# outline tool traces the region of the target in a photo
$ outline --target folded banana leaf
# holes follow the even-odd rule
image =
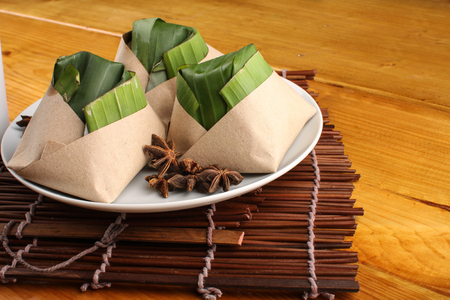
[[[152,18],[135,21],[133,24],[131,50],[143,65],[148,72],[150,76],[146,91],[150,90],[169,79],[175,77],[177,68],[183,65],[190,64],[196,64],[206,57],[209,49],[200,34],[195,28],[174,24],[168,23],[158,18]]]
[[[272,74],[273,70],[267,63],[253,44],[250,44],[242,49],[196,65],[186,66],[181,66],[178,71],[177,76],[177,97],[180,104],[186,111],[190,115],[207,130],[213,126],[231,109],[254,90]]]
[[[89,132],[92,132],[107,125],[126,117],[144,108],[147,104],[146,98],[137,76],[132,72],[132,78],[116,87],[87,105],[84,109],[84,113],[86,120],[87,127]]]
[[[85,122],[85,117],[82,109],[88,104],[115,87],[131,78],[131,74],[127,71],[122,63],[113,62],[88,52],[82,51],[69,56],[63,56],[58,58],[54,66],[53,75],[51,84],[58,92],[83,122]]]

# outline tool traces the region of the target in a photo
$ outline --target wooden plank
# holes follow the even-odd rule
[[[437,109],[428,107],[416,102],[406,102],[384,97],[380,97],[346,88],[329,88],[321,84],[313,83],[313,88],[320,93],[320,103],[329,109],[333,122],[343,133],[346,152],[352,159],[354,168],[362,174],[360,182],[368,182],[389,193],[394,192],[415,201],[430,202],[450,209],[450,180],[448,164],[450,160],[450,133],[444,129],[450,126],[450,114]]]
[[[275,68],[308,69],[314,68],[320,70],[316,80],[321,82],[346,86],[385,95],[390,94],[414,99],[450,110],[450,104],[446,101],[450,78],[445,61],[450,61],[448,31],[450,20],[444,12],[448,9],[448,3],[444,1],[425,2],[415,1],[413,5],[406,0],[389,3],[371,0],[362,2],[354,0],[345,3],[294,1],[287,2],[275,1],[246,2],[236,5],[221,1],[196,1],[182,2],[171,0],[162,5],[157,1],[135,1],[120,6],[115,2],[104,0],[93,3],[88,0],[78,1],[47,1],[33,0],[24,5],[16,0],[1,4],[4,11],[73,24],[86,28],[99,29],[117,34],[131,30],[133,21],[143,18],[160,17],[167,21],[196,27],[208,43],[225,53],[235,51],[250,43],[254,43],[268,62]]]
[[[380,272],[393,275],[399,279],[408,281],[413,285],[425,287],[433,291],[439,290],[449,297],[450,279],[450,265],[449,254],[450,236],[447,231],[450,226],[449,212],[434,206],[427,205],[393,193],[386,194],[386,192],[361,180],[357,185],[355,192],[356,205],[365,207],[365,217],[357,217],[358,226],[353,239],[353,251],[358,251],[360,264],[368,267],[367,271],[376,269]]]
[[[9,116],[11,121],[27,107],[41,98],[45,93],[51,82],[54,63],[59,56],[72,54],[81,51],[89,51],[113,61],[116,50],[120,41],[118,37],[107,35],[100,33],[78,29],[66,26],[52,24],[47,22],[0,13],[0,24],[8,24],[7,29],[3,25],[0,30],[5,77]]]

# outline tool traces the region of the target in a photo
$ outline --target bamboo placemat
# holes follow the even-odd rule
[[[2,245],[0,249],[0,282],[6,284],[22,279],[62,279],[80,283],[82,290],[110,286],[112,282],[195,286],[205,299],[214,299],[229,288],[250,288],[284,290],[296,290],[303,293],[304,298],[313,298],[320,294],[332,298],[334,292],[359,292],[359,284],[356,280],[358,253],[349,250],[352,244],[350,239],[356,229],[355,216],[363,215],[363,209],[354,207],[355,200],[351,198],[354,187],[352,182],[360,179],[344,150],[341,133],[330,123],[328,111],[322,107],[324,122],[322,135],[314,150],[299,164],[283,176],[252,193],[214,205],[181,211],[149,214],[123,214],[93,211],[67,205],[37,194],[17,181],[0,162],[0,225]],[[308,90],[307,80],[313,79],[315,71],[282,71],[281,74]]]

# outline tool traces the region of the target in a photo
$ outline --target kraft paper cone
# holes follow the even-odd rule
[[[243,173],[269,173],[277,171],[279,165],[285,154],[305,124],[316,112],[315,108],[306,101],[279,76],[274,72],[270,77],[232,109],[208,131],[195,121],[181,106],[177,100],[174,106],[173,114],[168,136],[168,140],[173,139],[177,150],[185,154],[180,159],[190,158],[202,165],[220,164],[223,168],[228,168]]]
[[[175,77],[159,85],[146,93],[146,98],[148,102],[152,107],[167,127],[171,118],[176,95],[176,79]],[[123,63],[127,70],[135,72],[138,77],[142,87],[145,89],[149,80],[149,75],[147,71],[131,50],[132,35],[131,31],[123,34],[116,54],[115,61]],[[207,56],[200,62],[203,62],[223,55],[222,53],[207,44],[209,50]]]
[[[37,159],[25,167],[17,170],[12,164],[13,158],[6,167],[13,169],[19,175],[24,178],[59,191],[85,199],[93,201],[109,203],[113,202],[133,178],[147,163],[149,159],[145,154],[143,150],[144,145],[151,143],[151,135],[156,134],[165,138],[165,126],[148,104],[145,108],[127,117],[67,143],[63,141],[48,139],[42,147]],[[25,133],[31,135],[41,131],[37,127],[32,131],[28,131],[38,124],[46,123],[39,119],[43,116],[34,114],[29,126],[33,126],[26,129]],[[56,98],[68,107],[73,115],[78,119],[76,115],[64,101],[58,93]],[[50,131],[59,131],[58,125]],[[56,114],[63,113],[57,110]],[[38,149],[32,151],[38,153]]]

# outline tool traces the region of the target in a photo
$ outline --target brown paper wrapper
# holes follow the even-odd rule
[[[167,127],[170,122],[176,95],[176,78],[173,78],[159,85],[146,93],[146,99]],[[147,71],[131,50],[132,35],[131,31],[123,34],[116,54],[115,61],[123,63],[127,70],[135,72],[138,77],[142,87],[145,89],[149,80],[149,75]],[[207,44],[209,50],[208,55],[200,62],[203,62],[217,57],[223,55],[222,53]]]
[[[144,144],[150,144],[152,133],[165,137],[165,127],[152,108],[148,105],[143,109],[127,117],[95,131],[84,136],[84,125],[78,117],[53,88],[49,90],[39,106],[26,130],[24,135],[7,167],[13,169],[21,177],[62,192],[92,201],[109,203],[113,202],[133,178],[147,163],[149,158],[143,153]],[[82,128],[69,128],[72,119],[78,119]],[[54,117],[63,120],[59,125],[64,124],[63,128],[55,125]],[[71,134],[69,139],[60,139],[65,134]],[[55,105],[54,110],[47,110],[50,105]],[[38,135],[46,130],[45,136]],[[53,126],[48,126],[49,119]],[[38,143],[34,145],[36,139]]]
[[[17,172],[38,160],[39,160],[47,141],[52,140],[59,143],[68,144],[83,136],[85,129],[85,125],[69,106],[62,99],[58,92],[50,85],[40,104],[36,110],[22,137],[20,142],[7,166]]]
[[[224,167],[243,173],[269,173],[277,171],[279,165],[285,154],[307,121],[316,113],[316,109],[304,99],[279,76],[274,72],[269,78],[231,110],[208,131],[207,131],[180,106],[179,101],[175,101],[171,123],[168,135],[168,140],[173,139],[177,150],[184,154],[181,158],[190,158],[202,165],[218,164]]]

